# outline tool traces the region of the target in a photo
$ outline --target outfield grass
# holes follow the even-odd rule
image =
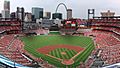
[[[68,45],[79,46],[85,48],[85,50],[74,59],[75,63],[67,67],[71,67],[73,68],[80,64],[80,62],[85,62],[85,61],[91,53],[94,48],[94,44],[91,38],[80,36],[47,36],[43,35],[41,36],[36,36],[22,37],[21,39],[25,44],[25,45],[24,49],[26,50],[34,56],[38,58],[40,58],[41,56],[42,59],[47,61],[51,64],[61,68],[61,67],[66,68],[66,65],[61,64],[61,62],[56,59],[50,57],[40,53],[35,49],[37,49],[41,47],[51,45],[51,46],[54,45],[64,44]],[[48,54],[50,54],[57,57],[64,59],[69,59],[74,55],[76,54],[76,51],[72,50],[67,50],[67,52],[65,48],[57,48],[59,49],[54,49],[57,51],[52,51]],[[62,51],[66,51],[66,52],[68,56],[63,56],[59,54],[61,54],[60,52]]]

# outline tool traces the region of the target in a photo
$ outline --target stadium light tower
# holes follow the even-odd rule
[[[90,16],[91,14],[93,19],[95,16],[95,9],[88,9],[88,19],[90,19]]]

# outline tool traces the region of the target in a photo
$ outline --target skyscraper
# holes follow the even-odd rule
[[[67,19],[71,19],[72,17],[72,9],[67,9]]]
[[[33,14],[35,19],[43,18],[43,8],[33,7],[32,10],[32,16]]]
[[[5,0],[4,3],[4,10],[2,10],[2,17],[5,18],[10,18],[10,1]]]
[[[10,10],[10,1],[5,0],[4,3],[4,10]]]
[[[2,10],[2,18],[10,18],[10,11],[8,10]]]

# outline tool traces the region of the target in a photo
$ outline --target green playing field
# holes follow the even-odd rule
[[[91,53],[94,48],[94,43],[92,39],[88,37],[80,36],[67,36],[69,35],[63,36],[59,35],[55,36],[56,35],[51,36],[45,35],[42,35],[38,36],[34,36],[22,37],[21,39],[24,43],[25,44],[24,49],[28,51],[29,53],[38,58],[41,58],[51,64],[59,68],[59,67],[62,68],[66,68],[66,65],[68,68],[70,67],[74,68],[75,67],[79,65],[80,65],[81,62],[85,62],[88,57]],[[74,63],[70,65],[67,66],[67,65],[62,64],[60,60],[59,62],[57,59],[47,56],[46,55],[41,53],[37,51],[37,49],[45,46],[51,46],[52,48],[52,45],[56,45],[56,46],[60,44],[69,45],[75,46],[79,46],[83,48],[84,48],[84,52],[83,50],[79,55],[74,58]],[[56,49],[55,49],[50,52],[49,53],[49,54],[58,58],[65,59],[69,59],[78,53],[74,50],[72,50],[65,48],[58,48]],[[63,51],[63,55],[62,53]]]

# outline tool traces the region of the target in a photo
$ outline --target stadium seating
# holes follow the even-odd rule
[[[92,24],[95,25],[102,25],[111,26],[115,26],[120,27],[120,24],[112,23],[106,23],[100,22],[96,22]]]
[[[0,46],[2,50],[0,50],[0,53],[4,55],[6,57],[12,60],[13,61],[14,61],[23,65],[29,65],[33,62],[31,62],[22,55],[22,52],[19,51],[22,51],[23,43],[22,45],[21,41],[15,38],[14,39],[14,35],[6,35],[2,37],[1,36],[0,43],[1,45]]]
[[[93,63],[94,59],[93,58],[89,58],[85,64],[85,66],[86,68],[90,68],[90,67]]]
[[[93,28],[92,32],[85,32],[85,34],[83,35],[88,36],[93,36],[95,39],[94,40],[97,45],[96,46],[96,51],[95,49],[93,53],[92,51],[92,54],[96,54],[98,48],[99,49],[103,51],[100,53],[100,58],[104,61],[105,61],[106,64],[114,64],[120,62],[120,57],[119,59],[120,55],[120,46],[119,48],[120,44],[120,24],[117,22],[120,22],[120,20],[118,19],[111,19],[107,20],[103,19],[93,19],[91,20],[92,24],[92,30]]]
[[[6,21],[1,21],[0,19],[0,32],[7,31],[8,33],[6,34],[9,34],[9,31],[11,35],[12,34],[20,33],[22,32],[18,32],[22,30],[21,23],[21,22],[15,19],[16,20]],[[11,33],[11,31],[12,31],[12,32]],[[16,31],[17,31],[17,32],[16,33]]]
[[[87,33],[87,34],[91,35],[91,34],[95,36],[96,36],[95,42],[97,43],[99,49],[103,50],[102,51],[100,55],[100,56],[102,59],[103,60],[104,60],[106,64],[112,64],[120,62],[120,57],[119,59],[120,55],[120,50],[119,52],[120,48],[119,45],[120,47],[120,40],[116,38],[115,34],[112,32],[108,32],[96,30],[95,31]]]
[[[40,28],[36,30],[30,30],[26,32],[34,32],[38,35],[45,35],[49,33],[49,30],[44,29]]]
[[[40,58],[36,58],[32,56],[32,55],[28,53],[24,50],[23,49],[24,44],[23,43],[20,39],[19,41],[19,38],[15,37],[15,35],[4,35],[6,36],[2,36],[0,40],[0,50],[1,48],[0,53],[1,54],[8,58],[14,62],[27,66],[31,66],[33,62],[29,59],[24,56],[23,53],[27,55],[33,59],[35,60],[33,61],[36,61],[40,63],[42,67],[51,68],[53,68],[53,66],[44,61]]]
[[[85,32],[84,35],[87,36],[93,35],[95,37],[94,41],[97,45],[96,44],[96,48],[92,53],[92,54],[96,54],[97,51],[95,50],[99,49],[103,51],[100,54],[100,58],[104,61],[105,61],[106,64],[112,64],[120,62],[120,46],[119,48],[120,44],[120,24],[116,23],[113,22],[115,22],[118,20],[110,20],[112,23],[103,23],[107,20],[101,20],[99,21],[91,24],[94,25],[93,30],[94,31]],[[27,58],[23,55],[23,53],[29,56],[30,57],[34,60],[39,62],[42,67],[49,68],[54,68],[54,66],[49,64],[49,63],[45,61],[40,58],[36,58],[34,57],[26,51],[23,49],[24,45],[22,41],[20,40],[18,40],[20,39],[14,36],[16,35],[5,35],[0,38],[0,53],[11,60],[20,64],[27,66],[32,65],[32,61]],[[5,24],[6,24],[11,26],[2,26],[0,27],[0,31],[7,30],[5,31],[16,30],[21,30],[21,28],[20,23],[16,22],[9,22],[11,23],[5,22],[0,22],[0,25]],[[81,68],[85,66],[86,68],[90,68],[91,64],[94,62],[94,58],[88,58],[88,59],[85,63],[81,63],[79,67],[80,68]],[[41,29],[37,29],[39,30],[31,30],[32,32],[36,32],[38,34],[48,34],[49,31],[47,30]],[[102,25],[110,26],[112,27],[108,27],[102,27]],[[116,26],[117,27],[113,27],[111,26]],[[97,26],[100,25],[99,27]],[[17,31],[16,33],[18,33]],[[12,24],[12,27],[11,25]]]

